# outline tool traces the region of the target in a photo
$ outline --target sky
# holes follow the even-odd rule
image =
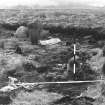
[[[104,6],[105,4],[105,0],[0,0],[0,8],[4,8],[8,6],[24,5],[30,5],[28,6],[36,4],[34,5],[37,5],[46,6],[47,4],[47,6],[50,5],[66,4],[68,4],[70,2],[76,3],[87,4],[94,6]]]

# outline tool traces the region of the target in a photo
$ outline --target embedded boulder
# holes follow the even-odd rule
[[[17,38],[27,38],[28,36],[28,28],[24,26],[21,26],[16,30],[15,35]]]

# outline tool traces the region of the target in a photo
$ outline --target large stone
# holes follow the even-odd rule
[[[21,26],[16,30],[15,35],[17,38],[27,38],[28,36],[28,28],[24,26]]]
[[[98,73],[102,72],[102,69],[105,61],[105,57],[103,57],[103,50],[99,48],[96,48],[92,49],[89,51],[88,52],[91,57],[91,59],[86,61],[90,66],[92,70],[98,72]]]
[[[85,97],[89,97],[95,99],[99,98],[102,94],[101,90],[102,92],[102,84],[104,83],[97,83],[97,84],[89,86],[87,89],[88,90],[84,90],[86,91],[82,92],[80,96]]]

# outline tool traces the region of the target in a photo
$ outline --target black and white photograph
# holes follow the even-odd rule
[[[0,0],[0,105],[105,105],[105,0]]]

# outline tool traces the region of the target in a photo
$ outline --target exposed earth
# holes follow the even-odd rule
[[[50,84],[38,85],[34,86],[31,90],[27,90],[24,88],[19,88],[10,92],[0,92],[0,104],[23,105],[105,105],[105,81],[104,83],[105,73],[105,36],[104,25],[102,26],[103,23],[98,24],[96,20],[101,20],[105,17],[103,13],[99,14],[99,11],[92,11],[92,14],[89,10],[87,15],[87,10],[83,12],[79,11],[81,13],[80,16],[77,12],[73,11],[70,14],[68,9],[65,14],[59,10],[54,11],[50,12],[47,10],[42,10],[41,14],[38,11],[37,14],[32,10],[23,11],[19,10],[0,10],[0,14],[5,17],[0,19],[0,88],[8,85],[8,77],[10,76],[18,79],[18,81],[26,83],[43,82],[71,81],[87,81],[102,80],[104,81],[100,81],[91,83],[81,83],[73,84],[75,83],[67,84]],[[40,27],[41,31],[41,37],[40,35],[41,40],[47,40],[50,38],[60,38],[61,42],[54,44],[49,45],[33,44],[37,37],[34,37],[34,39],[30,38],[30,34],[34,33],[36,35],[38,31],[35,31],[36,33],[30,29],[31,31],[28,32],[28,26],[32,27],[30,26],[38,19],[41,23]],[[76,72],[74,76],[73,72],[73,50],[74,38],[76,42]],[[73,21],[69,20],[71,16],[75,17]],[[82,19],[88,20],[87,25]],[[67,65],[69,63],[70,68],[68,70]],[[102,19],[97,18],[101,15]],[[7,12],[11,14],[7,16]],[[81,22],[77,17],[81,18]],[[34,30],[38,30],[37,26]],[[20,30],[19,27],[23,27]],[[30,15],[27,13],[30,12]],[[67,24],[69,21],[70,24]],[[29,37],[26,36],[29,35]],[[6,14],[4,15],[1,14]]]

